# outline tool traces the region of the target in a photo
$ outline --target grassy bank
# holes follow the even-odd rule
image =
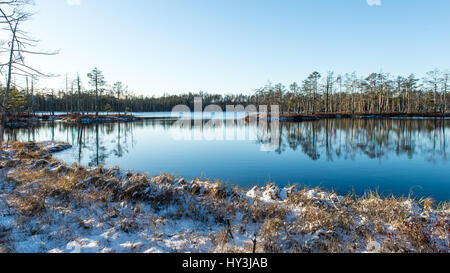
[[[77,165],[69,166],[53,158],[50,154],[70,147],[62,144],[44,143],[14,143],[0,151],[0,251],[5,252],[248,252],[443,252],[449,252],[450,209],[448,204],[433,204],[431,199],[415,200],[407,198],[383,198],[374,194],[340,196],[334,193],[317,189],[304,189],[295,187],[283,188],[270,184],[265,187],[255,187],[249,191],[228,186],[216,181],[186,180],[169,175],[150,176],[123,171],[118,168],[105,169],[100,167],[89,169]]]

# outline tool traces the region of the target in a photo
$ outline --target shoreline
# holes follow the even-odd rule
[[[88,114],[90,115],[65,115],[57,116],[56,119],[61,120],[66,123],[73,123],[82,125],[93,124],[109,123],[120,122],[133,122],[141,120],[141,119],[135,116],[131,115],[123,115],[119,114],[117,115],[97,115],[99,116]]]
[[[61,115],[45,115],[25,116],[9,117],[7,118],[6,127],[9,129],[15,129],[26,128],[38,122],[43,121],[53,121],[60,120],[66,123],[69,123],[83,125],[98,124],[120,122],[134,122],[142,119],[133,115],[117,114],[110,115],[106,114],[102,114],[97,117],[96,115],[92,114],[86,115],[68,114],[63,114]]]
[[[35,123],[41,121],[56,120],[60,120],[66,123],[69,123],[83,125],[109,123],[122,122],[133,122],[142,120],[147,118],[138,117],[131,114],[110,114],[101,113],[98,118],[93,114],[80,115],[76,114],[40,115],[20,115],[16,117],[7,117],[7,128],[14,129],[26,128]],[[309,114],[283,113],[279,115],[279,122],[292,122],[315,121],[326,119],[344,119],[348,118],[363,119],[401,118],[418,119],[416,118],[433,119],[445,119],[450,118],[450,113],[323,113]],[[245,116],[244,120],[248,122],[252,119],[257,121],[264,119],[271,120],[271,114],[266,115],[258,114],[254,115],[250,114]],[[166,113],[164,112],[147,112],[150,113]]]
[[[72,147],[65,143],[14,143],[0,151],[0,251],[5,252],[79,252],[120,252],[157,253],[182,252],[205,253],[252,253],[323,252],[331,253],[354,252],[449,252],[450,207],[447,202],[436,207],[430,199],[414,200],[407,198],[382,198],[375,194],[341,196],[325,190],[293,187],[280,188],[273,184],[248,190],[225,185],[221,182],[196,179],[190,181],[167,174],[150,177],[146,175],[124,171],[117,167],[108,169],[100,167],[88,169],[78,165],[69,166],[63,162],[54,159],[51,154]]]
[[[450,113],[384,113],[325,113],[307,114],[285,113],[281,113],[279,116],[279,122],[294,122],[311,121],[315,121],[323,119],[344,119],[348,118],[363,119],[368,119],[397,118],[408,118],[412,119],[419,118],[442,119],[450,118]],[[248,115],[244,118],[248,123],[252,119],[258,121],[262,119],[266,119],[271,120],[271,114],[266,115],[258,114],[256,115]]]

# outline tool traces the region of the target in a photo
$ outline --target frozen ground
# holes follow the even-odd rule
[[[123,171],[118,168],[106,169],[101,168],[87,169],[77,165],[69,166],[52,158],[51,153],[70,147],[59,143],[16,143],[0,151],[0,252],[103,252],[143,252],[147,253],[190,252],[403,252],[449,252],[449,222],[450,210],[448,204],[438,206],[428,199],[419,201],[394,198],[384,198],[371,194],[362,197],[354,196],[339,196],[333,193],[316,189],[301,189],[294,187],[281,189],[272,184],[247,191],[226,186],[219,182],[194,180],[190,181],[168,175],[151,177]]]

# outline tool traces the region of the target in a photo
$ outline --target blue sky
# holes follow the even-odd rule
[[[40,42],[40,49],[61,49],[59,56],[33,57],[27,60],[47,72],[72,76],[79,72],[87,86],[85,77],[88,71],[96,66],[103,70],[109,83],[121,80],[137,93],[147,95],[203,91],[225,93],[250,92],[270,81],[286,84],[301,80],[314,70],[324,72],[331,70],[341,73],[356,71],[364,75],[373,71],[381,71],[405,75],[412,73],[421,76],[433,68],[450,69],[450,20],[448,16],[450,0],[271,0],[42,0],[35,0],[37,13],[33,21],[27,23],[27,28]],[[38,87],[63,88],[64,76],[48,80],[41,80]]]

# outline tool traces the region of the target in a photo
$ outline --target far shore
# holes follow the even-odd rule
[[[28,114],[21,114],[7,117],[6,127],[12,129],[25,128],[39,121],[58,120],[69,123],[84,125],[91,124],[123,122],[132,122],[141,120],[146,118],[136,116],[132,113],[117,114],[101,113],[98,116],[92,113],[86,114],[57,114],[42,113],[34,115]],[[309,113],[283,113],[279,114],[279,122],[292,122],[315,121],[323,119],[359,118],[365,119],[396,118],[424,118],[435,119],[450,118],[450,112],[446,113],[360,113],[356,113],[341,112],[337,113],[317,113],[313,114]],[[252,120],[268,119],[270,121],[272,118],[272,114],[270,113],[266,115],[262,114],[248,114],[244,119],[248,122]],[[159,112],[147,112],[150,113],[161,113]]]
[[[299,113],[283,113],[279,114],[279,121],[286,122],[296,122],[326,119],[353,118],[362,118],[366,119],[375,118],[436,118],[450,118],[450,113],[397,113],[354,113],[340,112],[338,113],[317,113],[313,114]],[[272,114],[266,114],[268,115],[260,114],[254,115],[250,114],[245,117],[246,122],[252,119],[260,120],[258,119],[272,119]]]

